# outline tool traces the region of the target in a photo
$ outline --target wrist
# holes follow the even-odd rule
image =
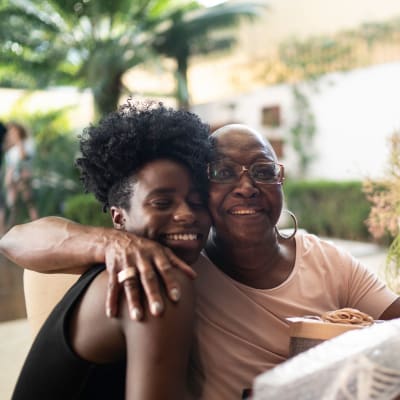
[[[103,228],[92,227],[92,232],[90,233],[90,237],[93,243],[92,253],[94,258],[95,263],[104,263],[106,259],[106,250],[115,239],[115,234],[112,228]]]
[[[92,249],[96,264],[97,263],[104,263],[106,259],[106,254],[109,249],[121,248],[125,249],[135,244],[137,239],[136,235],[129,233],[125,231],[113,228],[96,228],[91,231],[90,236],[94,238],[93,245],[93,249]]]

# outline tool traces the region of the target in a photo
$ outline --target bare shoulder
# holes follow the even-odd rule
[[[108,273],[104,270],[97,275],[88,287],[76,305],[69,324],[70,342],[73,349],[81,358],[94,362],[104,363],[118,361],[126,356],[129,339],[131,346],[140,346],[140,342],[150,340],[152,344],[157,343],[161,346],[163,341],[159,339],[159,335],[168,335],[173,333],[176,338],[192,334],[187,333],[191,328],[193,324],[195,296],[193,286],[193,281],[178,269],[174,269],[173,273],[180,286],[182,294],[179,303],[172,302],[166,295],[165,290],[161,290],[165,307],[162,317],[155,317],[150,314],[147,302],[143,297],[142,301],[147,311],[142,322],[137,322],[130,319],[127,303],[122,292],[120,297],[119,314],[117,318],[107,318],[105,312],[105,306],[108,283]],[[160,286],[163,287],[160,279]]]
[[[175,324],[179,322],[190,323],[193,317],[195,300],[195,294],[193,280],[187,277],[187,275],[178,269],[173,269],[172,273],[181,290],[181,297],[179,302],[173,302],[167,295],[162,281],[159,277],[159,283],[161,291],[161,294],[164,305],[164,311],[160,317],[154,317],[149,311],[149,306],[147,301],[143,295],[142,300],[145,311],[144,319],[138,324],[137,322],[130,320],[129,313],[127,302],[124,295],[121,299],[120,310],[121,308],[120,316],[121,322],[127,330],[143,329],[147,330],[149,325],[155,328],[160,327],[166,328],[167,324]]]
[[[69,328],[71,345],[74,350],[80,357],[91,361],[100,363],[117,361],[125,356],[125,341],[122,333],[120,324],[118,320],[107,318],[105,312],[105,305],[108,281],[108,272],[104,270],[97,275],[88,287],[74,308],[70,321]]]

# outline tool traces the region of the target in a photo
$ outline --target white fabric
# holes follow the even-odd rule
[[[358,330],[347,332],[335,338],[325,342],[285,362],[273,369],[257,377],[255,381],[253,400],[296,400],[300,399],[317,400],[391,400],[400,394],[400,361],[397,350],[400,346],[400,319],[396,319]]]
[[[5,161],[6,171],[12,171],[12,181],[16,182],[19,180],[23,173],[25,173],[25,178],[30,175],[32,167],[32,160],[35,154],[35,147],[34,142],[32,138],[28,138],[23,141],[23,143],[25,154],[25,158],[21,158],[21,150],[19,146],[15,145],[8,149],[5,155]]]
[[[5,156],[6,167],[12,167],[10,168],[16,167],[21,160],[19,146],[15,145],[14,145],[6,151]],[[33,157],[35,153],[35,149],[34,142],[32,138],[27,138],[29,139],[24,140],[24,147],[26,154],[28,158],[32,158]]]

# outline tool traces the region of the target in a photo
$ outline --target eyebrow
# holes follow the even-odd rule
[[[165,187],[167,188],[158,188],[151,191],[146,197],[153,196],[151,195],[168,194],[172,194],[176,192],[176,190],[175,188],[171,188]]]
[[[251,164],[258,161],[277,162],[273,157],[268,157],[265,155],[257,155],[251,159],[250,164]],[[214,161],[220,161],[225,159],[237,163],[237,161],[236,161],[230,157],[224,156],[223,156],[219,154],[217,158],[214,159]]]
[[[159,188],[155,189],[149,193],[146,197],[146,198],[150,197],[154,195],[167,194],[173,194],[177,192],[177,189],[175,188],[171,188],[165,187],[167,188]],[[188,192],[188,195],[201,195],[201,191],[195,187],[191,187]]]

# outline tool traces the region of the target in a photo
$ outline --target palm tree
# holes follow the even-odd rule
[[[98,0],[93,1],[85,0],[34,0],[30,1],[4,0],[0,5],[0,18],[4,21],[8,21],[7,28],[0,28],[0,85],[5,86],[31,88],[43,88],[53,85],[74,85],[92,90],[96,111],[101,115],[115,109],[124,87],[122,81],[124,72],[150,58],[152,51],[149,42],[151,32],[162,20],[162,16],[167,10],[176,9],[174,0]]]
[[[243,18],[255,18],[265,6],[258,3],[245,2],[241,3],[227,2],[213,7],[205,8],[196,3],[191,3],[186,7],[172,11],[168,17],[169,25],[156,34],[153,44],[155,51],[168,57],[173,58],[176,62],[176,97],[181,108],[189,109],[188,72],[189,60],[191,56],[202,55],[229,49],[235,42],[235,37],[232,31],[227,29],[235,25]],[[218,31],[218,35],[214,34]]]
[[[177,75],[179,82],[178,99],[182,106],[188,106],[187,83],[187,69],[189,57],[194,54],[205,53],[226,47],[233,42],[233,36],[217,40],[207,34],[218,28],[230,26],[242,16],[255,16],[256,8],[250,4],[217,6],[202,10],[198,3],[187,0],[91,0],[33,0],[29,1],[7,0],[0,0],[0,19],[9,23],[0,26],[0,85],[10,87],[37,88],[45,88],[52,85],[74,85],[92,90],[96,112],[101,115],[116,109],[119,99],[125,88],[122,81],[123,75],[130,69],[148,60],[158,53],[175,58],[178,66]]]

